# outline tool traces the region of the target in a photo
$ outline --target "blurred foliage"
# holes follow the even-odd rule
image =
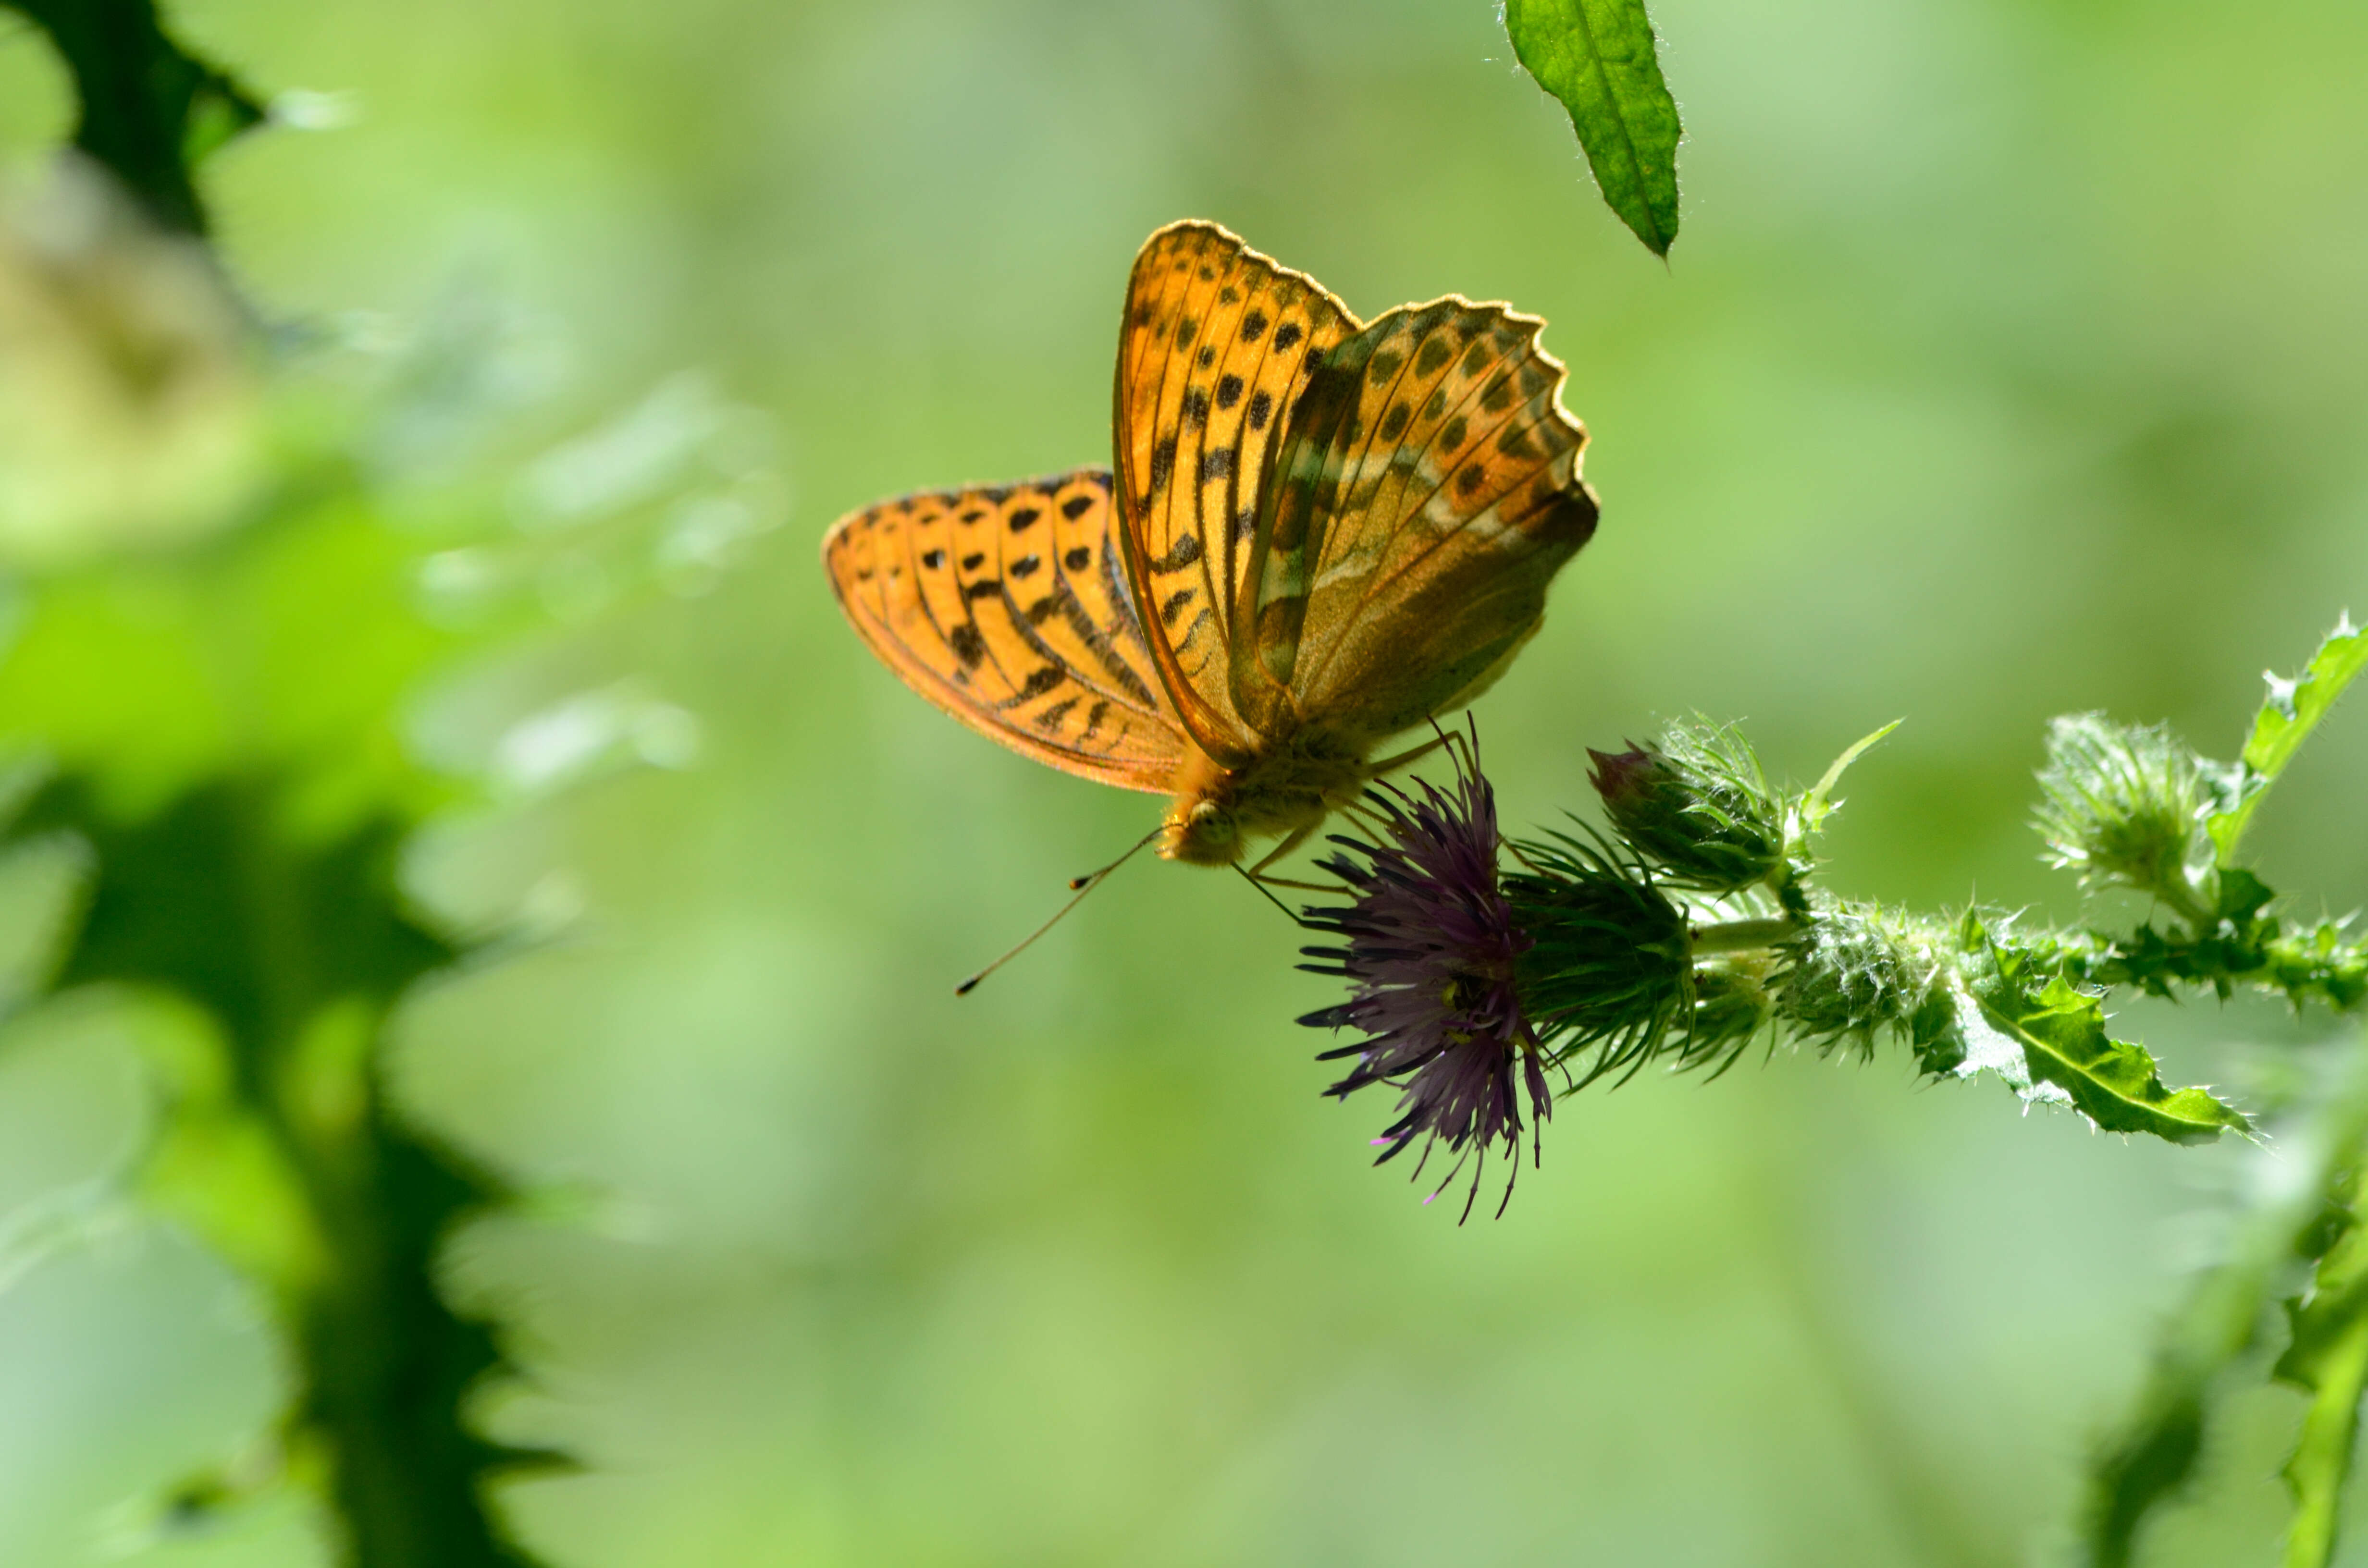
[[[358,378],[351,348],[271,349],[249,337],[200,252],[152,233],[101,172],[68,162],[20,210],[20,222],[76,224],[74,251],[61,259],[28,242],[1,253],[0,297],[79,290],[84,308],[40,321],[44,359],[11,367],[26,397],[113,379],[128,400],[155,365],[199,387],[234,378],[247,394],[205,415],[254,460],[234,505],[204,483],[212,452],[120,433],[105,392],[52,413],[26,455],[65,473],[99,471],[119,453],[151,469],[142,491],[62,517],[41,489],[17,492],[0,537],[24,577],[0,670],[0,736],[17,777],[0,867],[51,910],[22,936],[15,1006],[114,1006],[139,1017],[157,1104],[147,1148],[122,1173],[143,1204],[199,1237],[249,1282],[286,1338],[290,1389],[271,1441],[185,1482],[158,1503],[157,1528],[184,1530],[285,1479],[317,1488],[338,1558],[368,1568],[527,1562],[483,1497],[489,1478],[559,1463],[554,1454],[481,1437],[470,1413],[514,1375],[489,1320],[445,1301],[440,1256],[455,1228],[512,1200],[499,1177],[415,1125],[391,1096],[381,1053],[390,1012],[418,983],[486,949],[416,907],[399,873],[406,843],[424,821],[472,797],[543,790],[616,754],[679,766],[695,742],[686,715],[630,688],[588,692],[515,727],[470,781],[425,764],[404,717],[424,681],[468,650],[548,617],[518,602],[521,585],[566,614],[597,610],[567,569],[623,586],[713,564],[754,518],[728,492],[700,491],[700,453],[728,417],[696,381],[671,382],[611,426],[563,441],[518,473],[505,535],[448,475],[423,513],[389,444],[427,424],[448,448],[467,438],[474,342],[429,343],[408,364]],[[191,318],[212,329],[152,344]]]
[[[188,52],[161,28],[153,0],[5,0],[47,32],[74,77],[79,111],[72,143],[120,179],[154,222],[170,229],[202,233],[208,223],[192,176],[203,157],[265,118],[265,107],[231,75]]]

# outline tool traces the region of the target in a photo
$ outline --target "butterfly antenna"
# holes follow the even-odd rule
[[[1166,828],[1165,824],[1155,828],[1113,861],[1092,872],[1072,878],[1066,885],[1074,892],[1087,889],[1089,885],[1110,874],[1159,835]]]
[[[1118,858],[1096,871],[1072,881],[1073,896],[1052,916],[1022,940],[989,964],[959,984],[954,992],[958,995],[966,995],[996,970],[1016,957],[1053,927],[1106,879],[1155,839],[1162,829],[1155,828]]]

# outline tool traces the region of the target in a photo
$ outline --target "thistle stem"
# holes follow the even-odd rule
[[[1796,923],[1789,917],[1772,917],[1718,923],[1689,927],[1690,949],[1694,957],[1775,947],[1792,938],[1799,931]]]

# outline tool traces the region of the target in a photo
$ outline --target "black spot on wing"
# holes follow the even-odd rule
[[[948,637],[949,645],[965,668],[975,670],[984,660],[985,652],[983,637],[974,624],[966,621],[954,627]]]
[[[1083,516],[1094,504],[1091,496],[1076,495],[1062,504],[1061,510],[1065,517],[1073,521]]]
[[[1527,459],[1542,455],[1539,449],[1529,438],[1529,432],[1520,424],[1508,424],[1500,433],[1496,445],[1499,451],[1512,457]]]
[[[1216,406],[1221,409],[1231,409],[1239,399],[1246,386],[1241,377],[1229,373],[1221,378],[1217,384],[1215,395]]]
[[[1178,537],[1171,549],[1166,555],[1152,559],[1146,563],[1150,571],[1160,574],[1173,573],[1194,563],[1201,558],[1202,551],[1201,541],[1196,535],[1186,533]]]
[[[970,599],[976,599],[997,597],[1002,593],[1002,584],[998,579],[985,578],[972,583],[964,588],[964,597]]]
[[[1033,507],[1026,507],[1014,510],[1010,515],[1008,525],[1010,531],[1015,534],[1025,531],[1038,520],[1041,515],[1040,509]]]
[[[1148,478],[1148,487],[1144,498],[1146,503],[1155,498],[1165,489],[1173,473],[1177,449],[1177,437],[1171,434],[1161,437],[1153,453]]]
[[[1089,565],[1092,558],[1092,551],[1089,547],[1078,546],[1069,550],[1063,557],[1063,563],[1069,571],[1082,571]]]

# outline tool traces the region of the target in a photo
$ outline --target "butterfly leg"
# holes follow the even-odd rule
[[[1451,744],[1454,737],[1449,733],[1442,733],[1418,746],[1367,766],[1365,772],[1368,778],[1378,778],[1411,764],[1434,751]]]
[[[1278,887],[1339,894],[1347,890],[1333,885],[1294,881],[1266,875],[1267,869],[1302,846],[1314,833],[1317,824],[1311,824],[1290,834],[1270,852],[1246,872],[1253,881],[1268,887]]]

